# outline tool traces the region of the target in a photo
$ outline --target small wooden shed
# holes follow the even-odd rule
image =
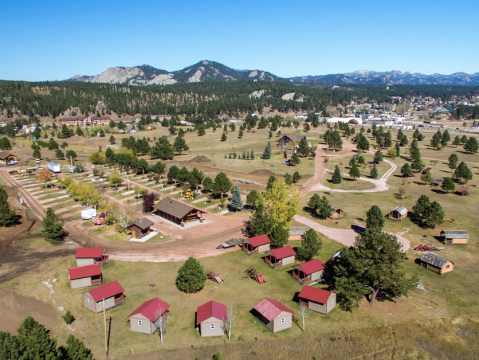
[[[467,186],[463,186],[459,188],[454,192],[458,195],[463,196],[467,196],[469,195],[468,188]]]
[[[267,251],[265,258],[266,263],[272,268],[275,268],[293,264],[295,261],[296,252],[289,246]]]
[[[98,247],[96,248],[78,248],[75,256],[77,262],[77,266],[82,266],[94,264],[98,264],[99,266],[103,266],[104,264],[109,262],[109,255],[106,254],[106,248]]]
[[[128,316],[130,323],[130,330],[141,333],[152,335],[159,328],[159,324],[162,317],[165,321],[168,317],[168,310],[170,305],[160,299],[156,297],[147,301],[146,301],[135,310]]]
[[[0,161],[6,164],[11,161],[17,161],[18,159],[16,155],[11,153],[5,152],[0,152]]]
[[[446,273],[454,271],[454,263],[447,259],[441,257],[431,252],[427,252],[421,257],[420,261],[420,265],[434,272],[442,275]]]
[[[342,209],[334,207],[331,207],[332,212],[331,213],[330,218],[335,219],[341,219],[343,217],[344,211]]]
[[[396,207],[390,211],[389,215],[389,219],[394,220],[400,221],[406,218],[408,214],[408,210],[403,206],[398,206]]]
[[[132,224],[128,226],[128,228],[131,232],[131,237],[133,238],[140,239],[145,236],[150,234],[150,227],[155,224],[150,220],[146,218],[142,218],[140,219],[136,219],[136,221]]]
[[[310,310],[323,314],[327,314],[333,310],[336,306],[336,293],[321,289],[305,285],[302,289],[298,296],[299,302],[300,304],[304,304]]]
[[[440,186],[442,183],[444,179],[442,178],[438,178],[434,180],[431,184],[433,186]]]
[[[295,279],[301,284],[308,283],[319,280],[322,278],[324,271],[324,265],[319,259],[315,259],[301,264],[296,265],[293,267],[292,276]]]
[[[84,287],[97,286],[101,285],[102,279],[102,274],[100,268],[98,264],[92,264],[92,265],[70,268],[68,269],[69,273],[70,285],[72,289],[80,288]]]
[[[292,318],[293,312],[285,306],[276,300],[269,298],[265,298],[253,307],[258,318],[266,327],[268,329],[274,333],[280,331],[288,329],[292,327]]]
[[[293,227],[289,229],[289,236],[288,241],[301,241],[304,235],[308,229],[308,227]]]
[[[270,250],[270,247],[271,241],[267,235],[263,234],[264,235],[261,235],[244,240],[242,247],[243,251],[247,252],[249,255],[254,254],[263,253]]]
[[[443,230],[445,231],[441,231],[440,235],[442,238],[444,243],[447,244],[466,244],[468,243],[469,235],[467,231],[463,230]]]
[[[84,306],[95,313],[102,312],[105,306],[105,310],[107,310],[120,305],[124,304],[124,290],[117,280],[98,287],[87,292],[83,293],[84,297]]]
[[[210,301],[197,308],[196,317],[196,325],[198,328],[202,337],[217,336],[223,336],[225,331],[224,326],[224,322],[227,318],[227,310],[226,306],[222,304],[215,301]]]
[[[306,139],[306,137],[307,136],[294,133],[292,134],[284,135],[278,140],[277,145],[280,147],[286,147],[289,143],[294,142],[299,142],[303,139]]]

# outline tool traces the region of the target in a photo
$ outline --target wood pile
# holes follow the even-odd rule
[[[220,283],[224,282],[224,278],[218,273],[212,272],[208,272],[207,275],[208,279],[209,279],[215,282],[220,284]]]
[[[444,247],[433,246],[429,245],[419,245],[414,248],[415,251],[439,251],[444,249]]]

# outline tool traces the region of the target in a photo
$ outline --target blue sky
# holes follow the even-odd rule
[[[364,0],[245,1],[211,0],[132,1],[112,0],[43,1],[3,0],[2,5],[2,26],[0,68],[0,79],[37,81],[42,80],[64,80],[77,74],[95,75],[113,66],[132,66],[145,64],[170,71],[181,69],[202,60],[212,60],[237,69],[261,69],[283,77],[337,73],[359,70],[397,70],[415,72],[448,74],[461,71],[469,73],[479,72],[478,21],[479,1],[411,0],[392,1]]]

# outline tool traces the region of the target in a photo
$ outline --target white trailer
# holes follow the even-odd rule
[[[96,217],[96,209],[94,208],[90,209],[84,210],[81,211],[81,216],[83,220],[88,220],[93,218]]]
[[[55,173],[60,173],[61,171],[61,166],[59,164],[52,162],[48,162],[48,169]]]

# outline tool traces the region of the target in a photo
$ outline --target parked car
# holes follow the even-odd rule
[[[37,159],[34,161],[38,164],[42,163],[41,162],[41,159]]]
[[[8,161],[6,165],[9,166],[18,164],[18,161],[12,160],[10,161]]]

